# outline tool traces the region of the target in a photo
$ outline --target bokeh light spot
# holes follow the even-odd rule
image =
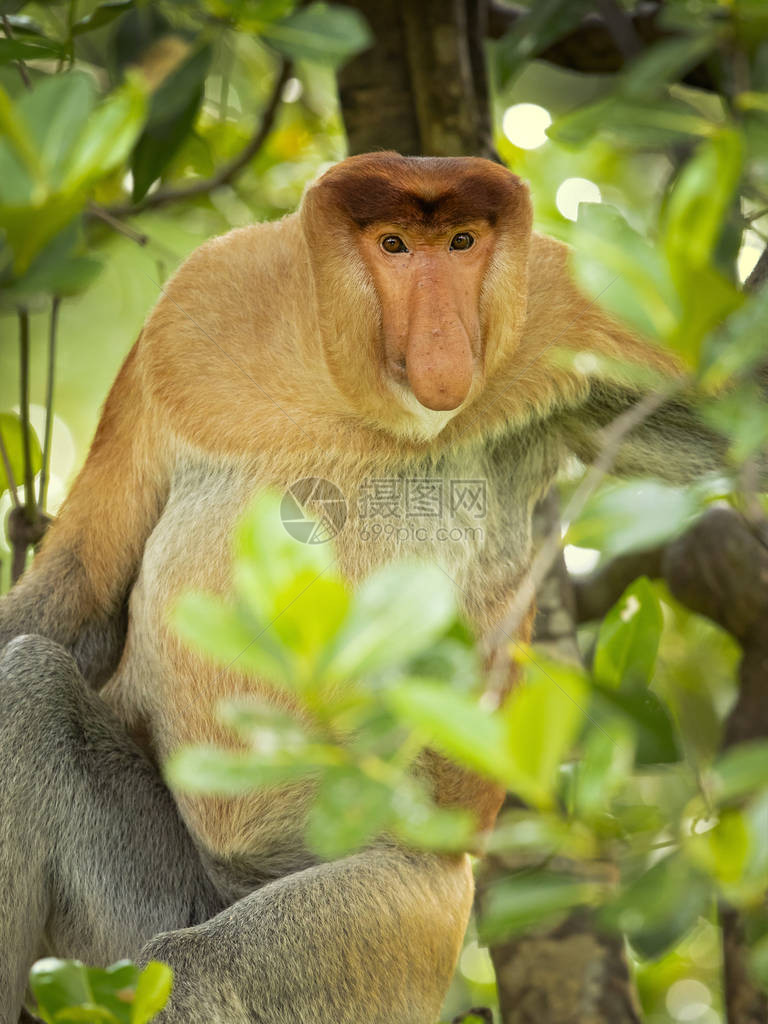
[[[546,109],[536,104],[528,103],[520,103],[507,108],[502,118],[502,130],[507,139],[520,148],[531,150],[539,147],[548,141],[546,130],[552,122],[552,118]]]

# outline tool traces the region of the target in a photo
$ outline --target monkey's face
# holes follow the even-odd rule
[[[409,388],[419,403],[427,409],[439,411],[455,410],[466,400],[476,376],[482,373],[482,350],[479,309],[482,285],[493,248],[493,230],[487,222],[477,221],[434,231],[396,222],[371,225],[360,234],[360,249],[376,288],[380,302],[384,369],[393,382]]]
[[[528,256],[531,234],[531,209],[527,188],[515,175],[499,165],[479,158],[406,158],[389,152],[351,157],[330,169],[309,189],[302,204],[301,217],[313,274],[326,360],[337,385],[365,418],[397,430],[412,425],[414,415],[433,430],[473,400],[520,338],[527,299]]]

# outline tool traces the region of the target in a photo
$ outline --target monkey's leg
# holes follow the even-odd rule
[[[470,911],[473,885],[468,858],[442,858],[389,848],[368,851],[286,876],[248,895],[204,924],[155,938],[142,951],[140,962],[158,958],[174,968],[175,983],[169,1006],[158,1020],[166,1024],[203,1020],[212,1024],[434,1024],[451,978]]]
[[[215,898],[172,799],[152,765],[127,734],[105,703],[87,687],[70,655],[56,643],[37,636],[22,636],[8,644],[0,657],[0,895],[0,1024],[17,1024],[29,967],[44,941],[54,954],[99,964],[136,954],[145,942],[158,931],[193,924],[220,910],[222,903]]]

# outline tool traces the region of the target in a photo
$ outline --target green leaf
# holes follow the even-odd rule
[[[755,455],[761,462],[768,448],[768,407],[764,390],[757,380],[749,380],[721,394],[702,407],[702,419],[719,433],[729,439],[729,457],[737,464],[742,464]]]
[[[414,799],[414,789],[400,786],[393,796],[393,806],[395,817],[392,827],[397,836],[406,843],[419,849],[441,852],[463,852],[471,848],[476,837],[477,828],[474,816],[464,808],[435,806],[425,794]]]
[[[15,413],[0,413],[0,433],[17,488],[23,486],[24,478],[24,461],[23,430],[20,416]],[[30,446],[33,474],[37,474],[42,466],[42,454],[40,444],[34,429],[30,426]],[[5,468],[4,460],[0,459],[0,494],[9,489],[9,483]]]
[[[168,965],[153,961],[146,966],[139,977],[135,993],[130,1024],[147,1024],[165,1007],[171,992],[173,981],[173,972]]]
[[[504,721],[498,713],[492,713],[481,708],[476,699],[450,690],[445,684],[426,680],[410,679],[392,686],[385,695],[385,700],[402,722],[418,732],[426,743],[462,764],[479,772],[509,784],[518,780],[516,765],[508,748]]]
[[[331,544],[304,543],[291,533],[284,522],[284,514],[287,518],[286,502],[290,495],[282,497],[270,491],[260,496],[242,518],[236,530],[234,578],[236,592],[256,621],[267,624],[286,610],[284,596],[300,576],[306,581],[306,590],[322,577],[339,578],[335,568],[335,554]],[[317,501],[322,505],[333,500],[322,489]],[[314,499],[310,496],[309,502],[314,512]],[[289,503],[292,509],[297,503],[291,499]]]
[[[291,753],[303,751],[309,742],[305,729],[296,716],[284,710],[280,707],[255,698],[242,698],[223,702],[218,708],[218,716],[221,721],[232,728],[249,743],[250,748],[270,759],[276,752]]]
[[[363,847],[384,829],[392,815],[392,793],[388,787],[351,767],[330,768],[322,779],[308,817],[305,835],[310,848],[321,857],[328,860],[337,859]]]
[[[616,900],[606,907],[600,917],[607,926],[624,932],[640,955],[649,958],[657,957],[679,942],[702,915],[708,912],[713,894],[710,882],[679,854],[674,854],[657,863],[637,879],[622,890]]]
[[[179,635],[193,648],[208,655],[225,668],[244,673],[251,672],[271,680],[284,682],[290,678],[291,663],[286,658],[286,653],[271,634],[266,624],[249,626],[234,608],[212,595],[190,592],[180,597],[171,613],[171,621]]]
[[[709,264],[740,178],[743,156],[743,142],[740,134],[734,129],[722,128],[713,136],[700,142],[693,157],[685,164],[668,198],[664,230],[664,243],[672,269],[680,282],[684,282],[690,268],[704,267]]]
[[[62,45],[51,40],[43,38],[28,37],[22,40],[18,39],[13,40],[5,38],[0,39],[0,63],[5,63],[15,60],[30,60],[43,59],[62,56],[65,52]]]
[[[51,296],[69,296],[84,290],[100,272],[103,265],[101,260],[77,254],[83,247],[79,221],[74,221],[53,238],[35,258],[27,271],[9,285],[5,285],[0,292],[0,307],[16,308],[22,300],[29,307],[48,302]]]
[[[275,616],[269,629],[279,640],[286,652],[286,660],[293,661],[294,685],[303,688],[311,686],[319,681],[321,663],[335,640],[349,609],[351,599],[347,586],[340,580],[331,576],[316,576],[313,571],[299,575],[276,594],[276,605],[283,610]]]
[[[104,26],[109,24],[126,11],[134,7],[134,0],[109,0],[101,4],[87,15],[75,22],[72,28],[72,35],[76,36]]]
[[[300,8],[286,17],[265,26],[262,36],[271,46],[295,60],[306,60],[329,64],[336,68],[358,53],[368,48],[372,43],[372,37],[366,21],[360,12],[352,8],[315,2],[309,6]]]
[[[680,761],[681,753],[677,730],[666,707],[655,693],[649,690],[620,691],[595,685],[594,690],[594,709],[600,722],[606,717],[622,716],[633,728],[637,745],[637,764],[660,764]]]
[[[721,803],[750,796],[756,791],[768,786],[768,741],[755,741],[738,745],[731,748],[714,762],[707,779],[708,787],[717,801]]]
[[[516,20],[512,28],[500,39],[492,44],[493,64],[495,75],[499,88],[505,88],[523,65],[551,43],[566,34],[580,22],[590,5],[584,0],[538,0],[526,10],[524,15]]]
[[[146,112],[146,92],[139,76],[129,76],[123,85],[113,92],[96,110],[77,139],[67,164],[61,186],[64,191],[82,188],[96,180],[105,176],[121,165],[126,160],[143,124]]]
[[[732,809],[723,811],[715,825],[703,832],[696,832],[685,837],[685,851],[692,862],[699,868],[710,875],[723,885],[739,882],[742,878],[752,850],[752,839],[751,830],[746,816],[739,810]]]
[[[590,497],[580,514],[569,526],[566,537],[567,544],[600,549],[606,559],[623,552],[653,547],[681,532],[704,507],[703,498],[691,488],[676,488],[653,479],[614,481],[604,485]]]
[[[276,787],[306,776],[317,767],[317,759],[299,760],[289,753],[280,764],[277,757],[267,764],[263,755],[245,751],[233,751],[210,746],[196,746],[183,749],[170,757],[165,766],[165,774],[171,785],[186,792],[216,794],[223,796],[237,796],[260,789]]]
[[[647,577],[640,577],[629,586],[603,620],[599,631],[593,665],[593,671],[597,681],[606,686],[629,689],[647,687],[651,682],[663,626],[661,606],[654,587]]]
[[[45,1019],[50,1022],[61,1011],[70,1007],[91,1002],[92,995],[87,974],[87,968],[79,961],[47,958],[36,962],[30,970],[29,981],[31,990]]]
[[[577,281],[590,298],[597,299],[603,307],[629,323],[642,334],[649,337],[666,338],[672,334],[677,324],[679,304],[670,280],[667,266],[660,256],[626,221],[616,209],[605,204],[580,203],[573,238],[576,255],[570,262]]]
[[[575,807],[579,816],[588,820],[601,817],[610,812],[612,799],[627,783],[631,777],[635,759],[635,737],[628,723],[620,719],[605,719],[604,729],[594,728],[589,730],[576,768]]]
[[[346,679],[401,665],[422,651],[441,636],[452,623],[456,615],[455,591],[451,580],[438,567],[419,563],[401,562],[380,569],[365,581],[354,594],[348,617],[337,638],[326,669],[329,676]]]
[[[678,80],[699,63],[710,53],[717,43],[718,36],[710,31],[697,35],[688,35],[658,41],[634,59],[621,77],[619,89],[624,96],[632,96],[642,99],[662,92],[667,84]]]
[[[208,73],[212,56],[212,47],[206,44],[194,52],[162,82],[152,97],[148,122],[134,150],[132,159],[133,185],[133,202],[139,202],[176,153],[193,128],[202,99],[205,79]]]
[[[32,90],[25,93],[18,102],[18,110],[38,148],[42,165],[50,186],[55,187],[61,179],[62,170],[77,138],[87,122],[96,104],[96,88],[92,76],[82,72],[74,71],[64,74],[50,76],[37,82]]]
[[[479,933],[483,942],[488,944],[504,940],[534,927],[543,928],[550,926],[558,918],[578,906],[593,903],[600,896],[600,886],[568,875],[562,875],[537,869],[509,875],[491,886],[485,896],[479,924]]]
[[[561,762],[568,754],[584,719],[590,693],[582,668],[546,659],[540,651],[534,651],[535,658],[525,662],[525,679],[508,697],[501,710],[507,733],[506,746],[515,769],[509,781],[512,789],[525,800],[541,807],[552,807]]]
[[[751,294],[740,308],[733,312],[709,341],[702,364],[702,377],[704,386],[714,390],[718,389],[732,377],[758,364],[765,357],[765,325],[768,320],[768,288],[761,288]]]
[[[692,137],[706,137],[712,133],[712,123],[689,104],[677,98],[666,98],[654,100],[623,97],[618,94],[586,106],[577,106],[575,110],[557,119],[547,132],[550,137],[562,145],[572,148],[583,148],[595,134],[607,135],[615,145],[638,149],[661,148],[688,143]]]

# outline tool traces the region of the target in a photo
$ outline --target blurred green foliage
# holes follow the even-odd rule
[[[122,961],[105,968],[87,967],[77,961],[48,958],[37,962],[30,973],[30,988],[36,1000],[36,1012],[46,1024],[73,1024],[78,1021],[93,1024],[149,1024],[166,1005],[172,987],[172,973],[168,965],[152,962],[141,972],[129,961]]]

